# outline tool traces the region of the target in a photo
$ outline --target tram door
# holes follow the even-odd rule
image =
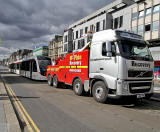
[[[32,79],[33,66],[33,61],[30,61],[30,78]]]

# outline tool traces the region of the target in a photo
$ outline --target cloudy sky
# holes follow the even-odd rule
[[[0,38],[2,39],[2,43],[0,45],[0,56],[12,52],[17,49],[28,48],[32,48],[33,45],[41,43],[46,43],[51,40],[51,39],[54,35],[55,34],[63,34],[64,28],[65,30],[68,26],[68,25],[86,16],[109,3],[115,0],[59,0],[1,0],[0,7]]]

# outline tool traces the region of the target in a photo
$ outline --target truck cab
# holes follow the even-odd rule
[[[112,97],[116,98],[124,96],[135,96],[138,98],[149,98],[153,93],[153,72],[154,66],[153,59],[149,50],[147,42],[143,40],[141,36],[131,33],[123,31],[115,30],[105,30],[93,34],[90,51],[89,68],[90,87],[94,98],[99,102],[105,102],[108,97]]]

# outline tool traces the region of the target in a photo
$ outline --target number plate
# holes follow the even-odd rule
[[[145,94],[141,93],[143,94],[137,94],[137,98],[144,98],[145,96]]]

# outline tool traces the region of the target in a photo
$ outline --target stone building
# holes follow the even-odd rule
[[[17,51],[12,53],[10,56],[8,61],[9,63],[10,64],[19,60],[21,60],[28,56],[32,56],[32,50],[26,49],[21,49]]]
[[[49,44],[49,55],[48,56],[52,59],[53,63],[58,57],[63,57],[63,36],[59,35],[55,35],[55,36]]]

